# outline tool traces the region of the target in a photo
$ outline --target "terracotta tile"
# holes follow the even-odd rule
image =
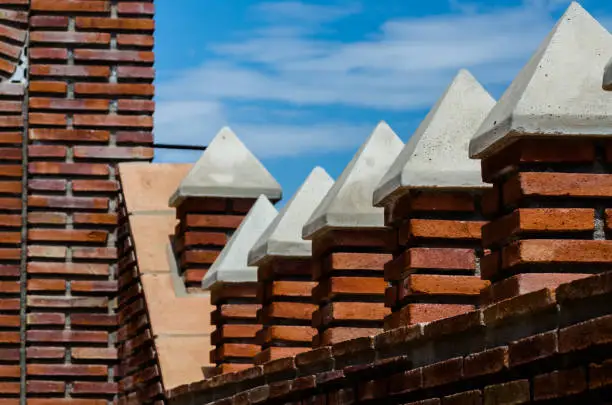
[[[211,348],[209,335],[201,335],[203,336],[163,337],[156,338],[156,346],[159,358],[163,381],[166,389],[171,389],[184,384],[200,381],[204,378],[202,371],[202,366],[210,366],[208,359]]]
[[[146,274],[141,277],[154,335],[173,334],[210,334],[214,328],[210,323],[210,312],[215,308],[211,305],[209,295],[187,295],[177,298],[170,274]]]
[[[169,251],[170,237],[174,232],[174,228],[177,221],[173,213],[168,215],[135,215],[130,217],[130,225],[135,245],[135,248],[141,274],[149,272],[170,272],[169,262],[176,259],[169,257]]]
[[[127,163],[123,163],[119,165],[119,172],[125,198],[127,208],[130,213],[141,211],[154,210],[169,210],[168,201],[170,197],[178,187],[179,184],[191,168],[193,164],[175,164]]]

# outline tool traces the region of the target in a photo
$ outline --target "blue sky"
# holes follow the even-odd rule
[[[332,0],[288,1],[222,0],[181,0],[157,2],[156,57],[157,79],[155,134],[157,142],[206,144],[223,125],[229,125],[281,183],[286,198],[290,197],[315,165],[323,166],[335,179],[378,122],[385,119],[405,142],[460,68],[469,69],[497,99],[568,6],[570,1],[546,0],[465,1],[461,0]],[[585,0],[580,3],[608,28],[612,30],[612,2],[605,0]],[[157,151],[157,162],[193,162],[200,153]]]

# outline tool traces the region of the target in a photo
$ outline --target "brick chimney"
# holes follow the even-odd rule
[[[261,349],[254,339],[261,326],[256,320],[257,310],[261,307],[257,303],[257,267],[247,266],[247,258],[249,250],[276,216],[278,212],[267,198],[262,195],[257,200],[241,224],[204,277],[201,288],[211,291],[211,303],[217,307],[211,315],[211,322],[216,328],[211,337],[211,344],[215,346],[210,355],[210,361],[217,366],[206,374],[210,376],[241,370],[253,366],[253,357]]]
[[[483,229],[483,245],[491,251],[482,260],[482,276],[494,284],[483,293],[483,304],[492,303],[544,287],[553,288],[563,282],[608,268],[612,262],[612,243],[610,236],[612,213],[607,207],[612,196],[612,178],[608,170],[612,157],[612,144],[609,139],[612,132],[612,97],[602,89],[601,78],[612,48],[612,35],[576,3],[573,3],[484,121],[470,145],[471,156],[482,160],[482,179],[494,185],[482,206],[491,220]]]
[[[473,310],[478,301],[480,290],[487,284],[480,279],[478,272],[478,256],[483,219],[478,209],[482,194],[488,187],[482,182],[478,163],[467,158],[469,141],[495,102],[469,72],[461,70],[416,131],[384,177],[374,193],[374,204],[385,208],[386,221],[396,231],[397,245],[393,260],[385,264],[385,277],[391,284],[386,293],[386,303],[394,312],[385,320],[385,330],[421,322],[428,322]]]
[[[281,198],[281,187],[261,163],[229,128],[225,127],[216,136],[171,197],[168,205],[176,208],[176,214],[179,221],[175,231],[174,250],[179,262],[181,275],[188,289],[200,289],[202,279],[225,245],[227,240],[240,224],[259,196],[263,195],[275,202]]]
[[[249,256],[249,265],[258,265],[258,298],[262,306],[258,317],[263,326],[257,337],[262,350],[255,358],[255,364],[262,364],[272,360],[297,354],[309,350],[316,330],[311,327],[312,314],[316,308],[312,301],[311,291],[314,286],[312,279],[312,253],[311,242],[303,240],[301,234],[302,226],[309,217],[333,184],[333,180],[322,168],[316,167],[251,249]]]
[[[313,326],[319,330],[313,341],[313,347],[325,346],[358,337],[374,335],[382,330],[384,317],[390,312],[384,305],[385,281],[383,277],[384,263],[391,259],[392,230],[384,226],[384,209],[372,206],[372,192],[402,149],[403,143],[386,123],[381,122],[358,151],[304,226],[302,232],[303,237],[313,241],[313,278],[317,283],[312,296],[318,308],[313,315]]]

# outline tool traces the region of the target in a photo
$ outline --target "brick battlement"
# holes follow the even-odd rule
[[[169,392],[169,403],[178,405],[213,404],[283,404],[306,403],[353,404],[384,400],[388,404],[407,404],[601,403],[612,394],[610,381],[612,310],[605,303],[612,299],[612,272],[560,285],[556,290],[542,289],[454,317],[397,328],[374,336],[355,339],[290,357],[272,361],[264,365],[179,387]]]

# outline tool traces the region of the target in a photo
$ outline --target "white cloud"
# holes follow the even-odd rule
[[[471,3],[451,0],[455,14],[393,19],[379,22],[379,28],[359,41],[343,41],[341,34],[329,36],[329,28],[334,21],[349,17],[360,10],[356,5],[311,5],[301,2],[262,2],[252,10],[263,20],[263,24],[238,34],[236,41],[208,44],[215,56],[200,66],[180,72],[172,79],[158,83],[157,135],[164,140],[183,130],[214,135],[210,127],[225,123],[232,105],[237,102],[258,105],[268,102],[274,104],[270,111],[260,108],[253,114],[246,113],[230,123],[252,148],[267,156],[284,156],[354,147],[368,135],[370,129],[356,118],[350,122],[331,119],[308,126],[298,118],[292,123],[279,118],[279,111],[299,112],[300,108],[340,107],[401,111],[427,108],[437,99],[459,68],[468,68],[485,84],[508,84],[555,22],[549,13],[567,1],[551,0],[525,0],[521,6],[510,8],[487,8],[470,7]]]

